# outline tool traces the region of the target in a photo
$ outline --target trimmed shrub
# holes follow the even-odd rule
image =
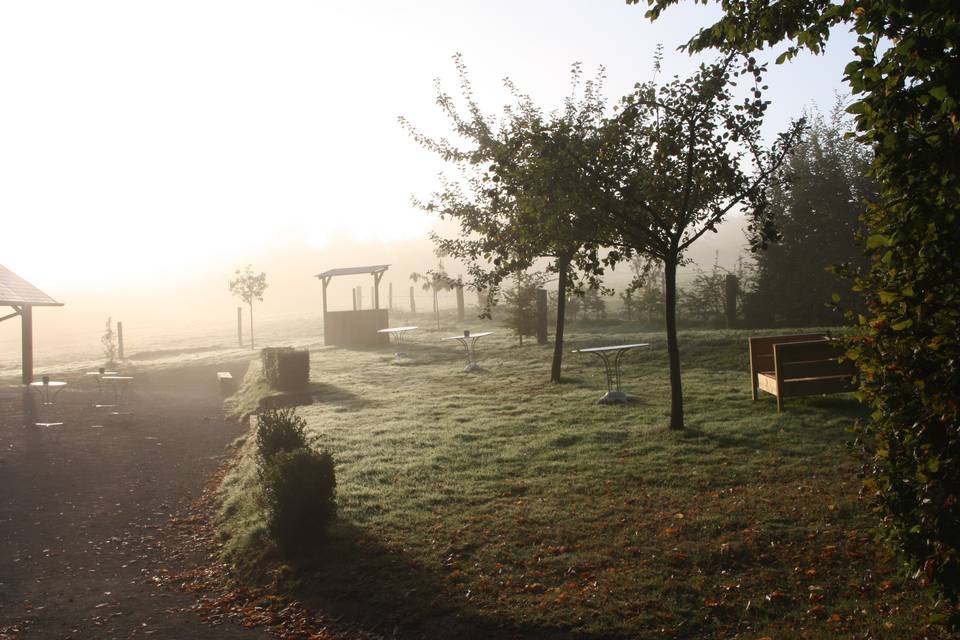
[[[309,371],[310,367],[308,350],[299,350],[289,347],[270,347],[261,350],[261,357],[264,375],[268,383],[274,388],[285,391],[294,391],[301,390],[307,387],[309,382]]]
[[[309,547],[323,537],[327,527],[336,518],[335,488],[336,484],[333,458],[328,451],[317,452],[307,447],[293,451],[277,453],[263,466],[262,485],[268,511],[268,524],[270,533],[278,548],[283,554],[295,554],[307,551]]]
[[[256,441],[258,458],[262,474],[262,467],[278,454],[293,451],[307,447],[305,432],[306,421],[296,414],[294,409],[266,410],[259,414],[257,420]]]

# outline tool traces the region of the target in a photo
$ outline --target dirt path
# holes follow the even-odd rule
[[[227,444],[242,433],[240,425],[224,422],[215,385],[214,367],[203,367],[138,375],[125,404],[132,412],[131,416],[109,416],[105,410],[93,408],[96,392],[79,390],[83,381],[71,384],[57,400],[56,412],[66,423],[58,427],[24,426],[25,406],[20,389],[0,389],[0,639],[67,638],[269,638],[265,632],[232,625],[208,626],[187,609],[194,603],[188,595],[157,588],[146,579],[161,567],[176,571],[188,568],[192,558],[161,558],[161,536],[170,536],[165,523],[200,493],[207,477],[221,464]]]

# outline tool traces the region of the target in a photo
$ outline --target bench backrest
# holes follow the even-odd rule
[[[775,336],[753,337],[748,338],[751,374],[754,378],[758,372],[774,371],[774,345],[797,342],[806,342],[825,339],[825,334],[809,333],[807,334],[799,334]]]
[[[777,344],[773,345],[775,366],[778,379],[783,380],[849,375],[854,375],[856,370],[853,362],[849,360],[839,361],[845,352],[840,342],[829,340],[813,340]]]

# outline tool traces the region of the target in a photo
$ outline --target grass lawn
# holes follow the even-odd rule
[[[418,331],[404,348],[411,360],[395,361],[392,350],[315,349],[311,362],[317,402],[300,408],[316,446],[331,449],[337,461],[339,519],[310,565],[273,575],[313,607],[389,635],[394,628],[400,637],[488,634],[500,630],[508,637],[654,638],[911,637],[921,626],[923,595],[895,572],[895,564],[872,539],[873,518],[859,499],[858,462],[848,450],[849,428],[861,410],[850,395],[787,400],[785,413],[778,416],[772,396],[751,402],[745,331],[686,331],[681,338],[688,432],[666,431],[670,397],[663,335],[628,332],[625,326],[599,328],[572,326],[568,349],[637,340],[652,342],[653,349],[626,357],[623,387],[637,399],[626,407],[593,404],[605,388],[599,359],[566,355],[564,385],[548,384],[551,347],[517,345],[505,329],[479,342],[482,373],[466,374],[456,344],[438,341],[450,332]],[[226,558],[240,570],[277,566],[266,545],[250,439],[240,447],[238,462],[222,487]]]

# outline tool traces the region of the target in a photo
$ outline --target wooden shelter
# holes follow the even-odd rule
[[[22,346],[22,384],[28,384],[33,381],[33,321],[32,309],[36,306],[64,306],[47,295],[5,267],[0,264],[0,307],[11,307],[14,311],[6,315],[0,316],[0,322],[20,316],[21,320]]]
[[[389,326],[388,310],[379,308],[379,287],[383,275],[390,265],[371,265],[364,266],[332,269],[316,275],[322,284],[324,339],[324,344],[351,347],[363,347],[384,345],[389,343],[389,336],[377,332]],[[327,290],[333,277],[351,275],[372,275],[374,280],[372,309],[355,309],[347,311],[330,311],[328,307]]]

